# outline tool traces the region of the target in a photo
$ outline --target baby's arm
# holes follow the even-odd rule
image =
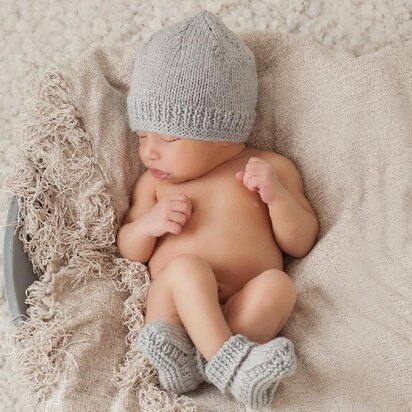
[[[145,171],[138,179],[133,190],[131,206],[128,211],[117,234],[117,243],[121,256],[130,260],[140,262],[146,265],[152,254],[158,237],[150,235],[148,229],[148,221],[145,217],[145,213],[151,209],[156,203],[156,197],[149,173]]]
[[[146,171],[138,180],[133,192],[132,204],[117,235],[117,242],[121,255],[128,259],[137,261],[146,264],[152,256],[157,239],[167,233],[171,233],[177,235],[181,233],[182,227],[191,216],[192,210],[191,200],[183,193],[174,193],[164,196],[158,201],[151,176]]]
[[[275,202],[268,206],[275,238],[280,248],[285,252],[291,256],[301,258],[307,255],[314,245],[319,231],[319,225],[317,217],[304,193],[303,181],[298,170],[291,160],[284,156],[278,157],[276,163],[276,172],[281,183],[284,189],[280,191]]]

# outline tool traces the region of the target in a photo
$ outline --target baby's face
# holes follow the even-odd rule
[[[228,147],[236,145],[244,147],[244,144],[236,144],[228,142],[217,142],[203,141],[180,137],[156,132],[144,131],[138,131],[134,134],[139,138],[139,155],[141,160],[147,169],[157,169],[168,174],[165,176],[159,176],[152,173],[155,178],[161,179],[171,183],[179,183],[197,178],[203,175],[223,161],[229,152],[233,153],[233,149]]]

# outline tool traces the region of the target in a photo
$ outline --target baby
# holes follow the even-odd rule
[[[280,154],[255,149],[245,146],[256,116],[257,90],[257,72],[253,52],[226,27],[218,17],[207,11],[202,11],[192,17],[157,32],[144,44],[136,60],[127,102],[130,126],[139,142],[139,156],[147,170],[137,179],[130,208],[117,235],[117,243],[122,257],[147,264],[152,280],[147,299],[145,323],[138,335],[137,346],[157,369],[161,386],[178,394],[194,390],[202,382],[212,383],[222,392],[253,408],[269,407],[281,379],[292,375],[297,367],[293,343],[285,337],[276,337],[287,322],[296,301],[295,287],[283,268],[283,251],[294,257],[303,257],[312,249],[318,233],[318,221],[304,193],[301,176],[292,162]]]

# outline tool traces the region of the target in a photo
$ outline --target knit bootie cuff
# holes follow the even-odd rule
[[[232,378],[237,368],[248,354],[254,345],[258,345],[250,341],[243,335],[238,334],[231,337],[221,346],[206,366],[205,373],[210,382],[219,389],[221,393],[225,393]]]
[[[197,368],[196,357],[196,349],[183,326],[172,324],[163,320],[155,320],[143,326],[137,337],[137,346],[144,354],[152,364],[158,371],[160,383],[164,389],[180,394],[194,390],[203,380],[203,379]]]
[[[211,383],[210,381],[207,377],[205,373],[205,369],[208,363],[207,359],[202,355],[200,351],[196,348],[196,361],[199,372],[201,375],[204,381],[209,384]]]

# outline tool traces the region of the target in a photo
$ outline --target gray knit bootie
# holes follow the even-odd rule
[[[207,359],[202,355],[200,351],[196,348],[196,360],[198,369],[203,379],[206,383],[210,384],[212,383],[208,378],[205,373],[205,369],[208,363]]]
[[[165,390],[178,394],[193,391],[205,380],[198,368],[198,363],[196,353],[196,348],[188,335],[186,330],[183,326],[175,325],[163,320],[155,320],[143,326],[139,332],[136,342],[138,347],[152,364],[157,369],[160,383]]]
[[[251,341],[240,333],[229,338],[219,349],[208,363],[205,369],[206,378],[224,394],[231,393],[235,399],[252,408],[262,408],[272,405],[274,395],[281,379],[285,377],[293,375],[296,369],[296,359],[293,342],[284,337],[278,337],[265,344],[259,344]]]

